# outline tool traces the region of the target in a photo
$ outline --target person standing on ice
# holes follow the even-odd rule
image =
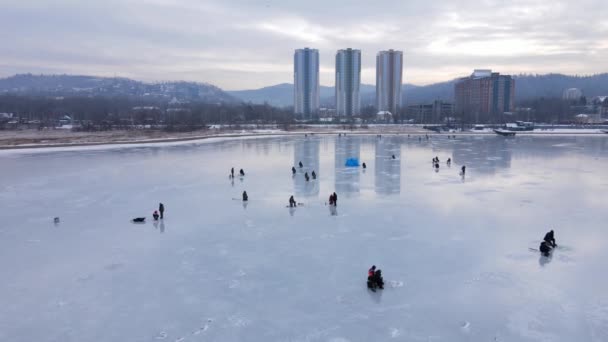
[[[231,178],[234,178],[234,167],[232,167],[231,170]]]
[[[242,195],[242,199],[244,202],[248,201],[248,195],[246,191],[244,191]]]
[[[243,169],[240,169],[240,176],[245,176],[245,173]]]
[[[334,191],[333,196],[333,202],[334,206],[337,206],[337,201],[338,197],[336,193]]]
[[[289,206],[292,207],[296,207],[297,205],[297,204],[293,196],[293,194],[289,199]]]
[[[554,236],[554,232],[552,229],[550,232],[546,233],[546,234],[543,240],[548,243],[551,247],[557,247]]]
[[[160,213],[160,219],[163,219],[164,217],[164,213],[165,209],[163,203],[159,203],[159,210],[158,210]]]
[[[461,168],[461,175],[464,176],[466,172],[466,167],[464,164]]]

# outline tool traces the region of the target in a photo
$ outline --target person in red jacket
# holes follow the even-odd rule
[[[376,267],[374,264],[368,271],[368,278],[374,276],[376,268]]]

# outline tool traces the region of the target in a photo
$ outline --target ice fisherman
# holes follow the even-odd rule
[[[245,176],[245,173],[243,169],[240,169],[240,173],[239,171],[240,175],[241,176]]]
[[[317,176],[314,170],[313,170],[311,174],[313,180],[314,180],[318,177]]]
[[[539,249],[543,256],[548,257],[549,257],[551,251],[553,247],[552,247],[550,243],[546,241],[542,241],[539,247]]]
[[[297,204],[293,196],[293,194],[289,199],[289,206],[292,207],[296,207],[297,205]]]
[[[153,215],[152,215],[154,219],[154,221],[157,221],[159,219],[159,215],[158,211],[154,211]]]
[[[303,164],[300,160],[299,165],[299,167],[302,168],[303,166]]]
[[[554,236],[554,232],[552,229],[550,232],[546,233],[546,234],[543,240],[546,242],[553,248],[557,246],[555,240]]]
[[[292,166],[292,175],[295,175],[296,174],[296,170],[295,167]]]
[[[160,219],[163,219],[164,218],[164,214],[165,208],[163,203],[159,203],[159,208],[158,210],[160,214]]]
[[[246,191],[244,191],[242,195],[242,199],[244,202],[248,201],[248,195]]]
[[[310,178],[307,172],[305,172],[305,176],[304,174],[306,181],[309,181]]]
[[[362,164],[363,169],[366,169],[366,164],[364,161]]]
[[[466,172],[466,167],[464,164],[461,168],[461,175],[464,176]]]
[[[451,164],[451,158],[448,158],[447,161],[447,165],[450,166]]]
[[[374,275],[376,268],[376,267],[377,266],[373,265],[372,266],[368,271],[368,278],[372,277]]]
[[[375,292],[377,288],[382,289],[383,289],[384,285],[384,281],[382,275],[381,270],[377,269],[371,276],[368,276],[367,285],[368,288]]]
[[[337,201],[338,197],[335,191],[333,194],[333,202],[334,206],[337,206]]]
[[[392,158],[392,159],[396,159],[395,155],[393,153]]]
[[[231,177],[234,178],[234,167],[232,167],[231,170]]]

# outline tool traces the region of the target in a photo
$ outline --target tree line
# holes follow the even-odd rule
[[[6,94],[0,96],[0,113],[12,113],[11,123],[28,124],[35,124],[38,128],[55,127],[67,116],[75,126],[82,130],[100,130],[142,128],[160,128],[168,130],[189,130],[203,128],[211,124],[229,125],[259,123],[272,123],[282,125],[290,124],[294,119],[292,110],[277,108],[264,104],[184,102],[167,101],[155,99],[146,99],[130,97],[57,97],[27,96]],[[6,118],[0,128],[6,128],[8,124]]]

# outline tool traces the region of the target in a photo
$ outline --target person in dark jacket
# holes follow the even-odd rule
[[[396,159],[395,155],[393,153],[392,158],[392,159]]]
[[[156,221],[160,218],[159,217],[158,211],[154,211],[153,215],[154,221]]]
[[[293,194],[289,199],[289,206],[292,207],[296,207],[297,205],[297,204],[293,196]]]
[[[240,176],[245,176],[245,173],[243,169],[240,169]]]
[[[304,175],[307,182],[309,181],[310,177],[309,177],[307,172],[305,172],[305,175]]]
[[[451,164],[451,158],[448,158],[447,163],[448,166],[452,165]]]
[[[314,180],[318,177],[317,176],[314,170],[313,170],[311,174],[313,180]]]
[[[546,257],[549,257],[552,249],[552,247],[550,243],[546,241],[542,241],[539,247],[540,252]]]
[[[303,164],[300,160],[299,165],[299,167],[302,168],[303,166]]]
[[[338,197],[336,193],[334,191],[333,196],[333,202],[334,206],[337,206],[337,201]]]
[[[373,281],[376,285],[378,288],[383,289],[384,285],[384,281],[380,269],[376,270],[373,277]]]
[[[466,167],[464,164],[461,168],[461,175],[464,176],[466,172]]]
[[[543,240],[549,244],[552,248],[557,246],[555,240],[554,236],[554,232],[552,229],[550,232],[546,233],[546,234]]]
[[[145,217],[140,217],[132,219],[132,222],[137,223],[141,223],[145,222]]]
[[[330,194],[329,199],[329,205],[332,206],[334,205],[333,194]]]
[[[164,218],[164,214],[165,208],[163,204],[164,203],[159,203],[159,210],[158,210],[160,214],[160,219],[163,219]]]
[[[292,167],[292,175],[295,175],[296,174],[296,170],[295,167]]]
[[[232,167],[231,170],[231,178],[234,178],[234,167]]]
[[[244,191],[242,195],[242,200],[245,201],[243,202],[248,201],[248,195],[246,191]]]
[[[366,169],[366,164],[364,161],[362,164],[363,169]]]

